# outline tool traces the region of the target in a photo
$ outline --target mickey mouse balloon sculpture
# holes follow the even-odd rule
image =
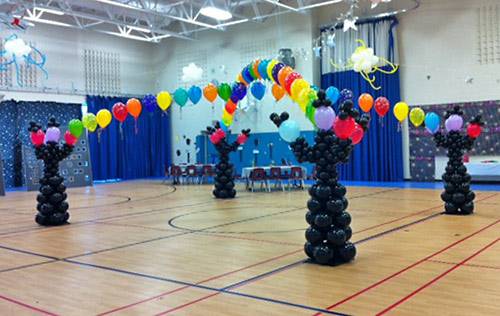
[[[451,111],[447,111],[445,115],[446,119],[445,124],[447,134],[445,135],[438,131],[439,127],[433,128],[436,125],[426,124],[427,129],[434,134],[434,139],[437,146],[447,149],[447,155],[449,158],[443,177],[445,191],[440,195],[445,204],[445,213],[455,215],[467,215],[473,213],[475,196],[474,192],[470,190],[470,185],[471,177],[463,163],[463,159],[464,151],[468,151],[472,149],[475,140],[481,133],[483,123],[480,116],[476,116],[469,124],[467,128],[467,136],[461,133],[463,122],[463,112],[458,105]]]
[[[309,210],[306,215],[306,220],[310,226],[306,231],[305,235],[307,240],[304,247],[306,254],[313,262],[328,265],[335,265],[351,261],[356,255],[356,248],[350,241],[352,231],[350,227],[351,217],[347,211],[348,201],[345,196],[346,188],[338,182],[337,164],[346,163],[355,144],[359,143],[368,127],[370,118],[364,113],[361,117],[359,112],[353,108],[353,103],[350,99],[344,101],[336,118],[330,101],[326,99],[324,90],[317,93],[318,99],[311,104],[316,108],[315,118],[316,124],[319,129],[315,138],[315,144],[311,147],[303,137],[299,137],[298,124],[288,119],[289,115],[285,112],[280,115],[273,113],[270,118],[279,128],[281,137],[290,142],[294,154],[299,162],[310,162],[316,164],[317,181],[309,189],[310,200],[306,203]]]
[[[40,192],[37,197],[38,204],[37,207],[38,212],[35,219],[38,224],[45,226],[66,224],[69,218],[67,198],[66,187],[63,183],[64,178],[59,175],[59,162],[69,156],[73,150],[73,148],[83,130],[83,124],[78,120],[72,120],[70,123],[70,129],[64,134],[65,143],[61,145],[59,143],[60,134],[59,125],[53,117],[48,122],[46,132],[42,130],[41,126],[33,122],[30,123],[29,129],[31,140],[35,149],[36,158],[44,161],[44,175],[40,179]]]
[[[229,162],[229,153],[237,150],[239,146],[243,145],[248,139],[250,133],[250,129],[242,130],[235,142],[229,144],[227,140],[227,136],[225,131],[221,129],[220,124],[217,122],[214,127],[208,126],[207,130],[210,140],[214,145],[219,154],[219,162],[216,166],[215,187],[213,191],[214,196],[221,199],[234,198],[236,194],[236,190],[234,188],[234,165]]]

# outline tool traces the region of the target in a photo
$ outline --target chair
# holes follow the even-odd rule
[[[265,170],[262,168],[256,168],[251,171],[249,179],[251,184],[251,191],[254,192],[254,183],[256,182],[260,182],[261,184],[261,190],[264,184],[265,185],[266,189],[266,190],[270,192],[270,190]]]
[[[203,183],[205,179],[212,178],[215,174],[212,165],[203,165],[202,169],[200,182]]]
[[[304,173],[302,168],[300,167],[292,167],[291,170],[290,180],[292,180],[295,186],[298,181],[300,189],[304,189]]]
[[[173,165],[170,168],[170,176],[171,176],[173,180],[173,184],[182,184],[182,169],[179,167],[181,166]]]
[[[186,178],[188,182],[190,179],[192,184],[199,183],[200,179],[200,174],[199,174],[196,166],[194,165],[188,165],[186,168]]]
[[[166,164],[165,168],[164,179],[162,182],[162,184],[166,183],[167,179],[168,180],[170,176],[169,169],[169,168]]]
[[[285,187],[283,186],[283,182],[281,168],[279,167],[271,167],[270,170],[270,174],[268,178],[269,180],[273,180],[274,182],[274,187],[277,188],[279,183],[279,187],[284,191],[285,191]]]

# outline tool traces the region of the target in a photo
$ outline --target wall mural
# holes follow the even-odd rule
[[[427,112],[434,112],[441,116],[448,110],[452,110],[454,106],[458,105],[463,109],[465,117],[472,117],[476,115],[481,115],[486,124],[483,130],[484,136],[480,137],[475,143],[474,147],[469,153],[470,156],[491,156],[500,155],[500,101],[486,101],[482,102],[458,103],[420,106]],[[410,169],[412,180],[417,181],[434,181],[435,165],[435,156],[446,156],[446,151],[443,149],[436,149],[432,135],[424,129],[415,127],[410,124]]]

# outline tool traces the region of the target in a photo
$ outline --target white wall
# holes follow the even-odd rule
[[[26,41],[33,41],[38,49],[47,56],[46,69],[48,73],[48,80],[43,79],[39,85],[54,89],[58,88],[62,91],[76,89],[81,91],[85,90],[84,64],[83,55],[84,49],[88,48],[120,53],[122,92],[129,94],[143,94],[150,91],[155,83],[152,74],[152,65],[151,58],[153,51],[157,46],[152,44],[124,39],[112,36],[89,31],[84,32],[75,29],[39,24],[32,28],[29,28],[25,33],[15,32]],[[37,93],[33,94],[22,92],[8,92],[0,90],[1,94],[6,94],[6,98],[27,99],[74,102],[84,100],[83,96],[76,96],[60,95],[52,93],[41,94]],[[0,36],[5,38],[13,33],[9,30],[1,30]],[[12,88],[16,89],[17,85]]]
[[[204,86],[212,79],[216,79],[220,82],[234,82],[237,75],[243,67],[257,57],[264,58],[276,57],[279,48],[306,49],[309,54],[306,59],[296,56],[296,69],[308,82],[313,82],[313,61],[311,40],[312,36],[312,21],[309,14],[288,14],[270,18],[264,23],[248,23],[231,27],[225,32],[206,31],[198,33],[198,40],[190,41],[171,39],[164,42],[154,58],[158,68],[156,91],[163,90],[173,91],[179,87],[189,88],[190,84],[183,84],[178,78],[179,69],[191,61],[195,62],[206,53],[206,65],[207,79],[198,85]],[[186,150],[191,151],[191,157],[195,157],[195,146],[186,146],[183,136],[194,140],[197,135],[215,120],[220,120],[224,102],[218,98],[213,108],[208,102],[203,99],[195,106],[186,105],[182,110],[176,105],[172,105],[172,121],[173,145],[174,153],[178,148],[182,153],[181,157],[174,156],[174,162],[186,162]],[[268,132],[277,130],[269,119],[269,113],[286,111],[290,112],[291,116],[298,121],[304,130],[312,130],[312,125],[307,120],[297,105],[293,103],[286,97],[279,103],[275,104],[269,85],[265,98],[245,114],[240,113],[236,115],[232,130],[238,131],[244,128],[251,128],[253,132]],[[269,51],[269,47],[263,47],[273,41],[275,46],[274,55],[263,55],[263,52]],[[225,66],[227,74],[220,71],[219,66]],[[251,55],[254,48],[256,55]],[[214,67],[216,72],[211,73]]]

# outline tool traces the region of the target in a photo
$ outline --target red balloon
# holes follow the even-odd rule
[[[386,115],[390,108],[390,102],[384,97],[378,97],[375,101],[375,109],[377,113],[380,117],[384,117]]]
[[[353,133],[352,132],[351,138],[353,145],[360,143],[364,136],[364,131],[362,127],[357,123],[355,123],[355,127]]]
[[[341,139],[346,139],[350,138],[354,131],[356,123],[354,119],[351,117],[346,118],[348,119],[343,120],[338,117],[337,117],[334,124],[334,130],[336,135]]]
[[[43,144],[45,136],[45,133],[41,130],[36,131],[38,132],[32,132],[30,135],[31,140],[32,144],[36,146],[37,147]]]
[[[287,94],[291,94],[291,86],[293,82],[297,79],[302,78],[302,77],[299,73],[293,72],[287,76],[285,80],[285,90],[289,93]]]
[[[241,135],[238,135],[237,139],[237,143],[241,145],[245,144],[248,139],[248,136],[244,134],[239,134]]]
[[[128,115],[128,112],[126,107],[123,103],[119,102],[117,103],[115,103],[112,108],[112,112],[116,120],[117,120],[122,123],[125,121]]]
[[[482,130],[481,126],[478,124],[469,124],[467,128],[467,132],[468,136],[472,138],[476,138],[481,134]]]
[[[79,139],[74,136],[68,131],[66,131],[64,136],[66,144],[70,146],[74,146],[78,140]]]
[[[210,136],[210,141],[214,144],[215,144],[219,143],[221,139],[220,139],[216,133],[215,133],[211,135]]]
[[[237,107],[235,103],[234,103],[230,98],[226,104],[225,109],[229,114],[233,114],[236,110]]]

